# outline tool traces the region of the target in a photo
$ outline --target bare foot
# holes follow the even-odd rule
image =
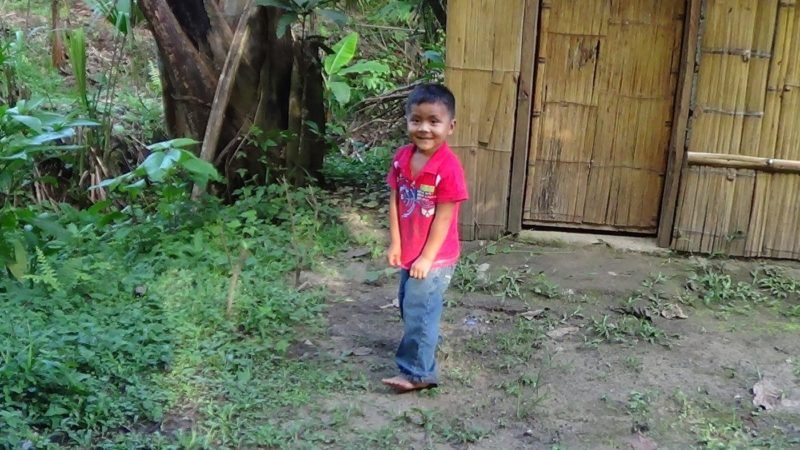
[[[424,389],[431,386],[431,383],[414,383],[408,380],[401,376],[395,376],[395,377],[384,379],[382,379],[382,383],[392,388],[399,393],[403,393],[412,391],[417,390]]]

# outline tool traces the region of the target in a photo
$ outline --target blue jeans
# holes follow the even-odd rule
[[[443,296],[451,280],[454,266],[431,270],[425,279],[415,279],[410,277],[408,270],[402,270],[398,297],[401,315],[404,325],[404,334],[396,354],[396,362],[401,373],[412,383],[437,383],[437,370],[435,354],[439,338],[439,323],[443,308]]]

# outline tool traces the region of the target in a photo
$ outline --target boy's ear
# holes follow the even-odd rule
[[[450,123],[449,132],[448,130],[448,135],[452,135],[457,122],[456,123],[456,119],[452,119]]]

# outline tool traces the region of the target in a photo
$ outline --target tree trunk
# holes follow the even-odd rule
[[[200,140],[204,137],[218,81],[234,36],[234,30],[247,2],[242,0],[140,0],[140,7],[149,23],[159,51],[167,129],[172,137],[190,137]],[[297,44],[288,32],[280,38],[275,34],[281,11],[271,7],[258,7],[257,13],[253,14],[248,25],[252,37],[246,45],[230,97],[213,162],[228,181],[227,194],[249,181],[265,182],[268,167],[272,173],[284,166],[289,149],[279,148],[269,149],[268,154],[245,138],[254,126],[267,134],[290,129],[290,96]],[[301,100],[301,110],[322,111],[322,78],[313,78],[313,71],[303,71],[299,77],[317,84]],[[299,139],[302,149],[298,154],[320,155],[324,148],[312,139],[303,140],[301,132]],[[313,174],[320,169],[313,164],[313,156],[303,168]],[[320,125],[324,130],[324,113]]]
[[[289,105],[289,130],[295,138],[287,144],[286,155],[287,177],[293,185],[305,185],[309,176],[316,178],[323,164],[324,149],[325,113],[323,106],[323,81],[320,65],[316,55],[318,48],[314,42],[307,40],[294,42],[294,60]]]

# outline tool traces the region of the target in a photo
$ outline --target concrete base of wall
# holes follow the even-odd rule
[[[605,245],[616,250],[627,251],[650,254],[665,255],[671,252],[668,248],[657,247],[656,238],[607,235],[601,234],[594,234],[554,231],[530,230],[524,230],[519,233],[519,240],[528,243],[547,245],[561,245],[578,246]]]

